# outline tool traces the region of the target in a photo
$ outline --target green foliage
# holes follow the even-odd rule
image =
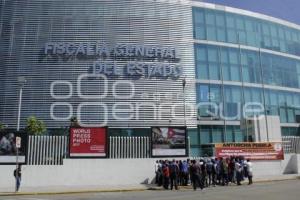
[[[70,127],[80,127],[80,126],[76,117],[74,116],[70,118]]]
[[[26,130],[29,134],[34,135],[40,135],[45,133],[46,131],[46,127],[43,121],[37,119],[36,117],[32,116],[28,118],[27,119],[27,123]]]
[[[1,122],[0,123],[0,131],[4,129],[5,129],[5,125]]]

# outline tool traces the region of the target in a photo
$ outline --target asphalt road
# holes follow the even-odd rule
[[[237,199],[244,200],[299,200],[300,198],[300,180],[291,180],[289,181],[284,181],[270,182],[255,184],[250,186],[246,185],[238,186],[227,186],[223,187],[207,188],[202,191],[198,190],[194,191],[190,189],[184,189],[177,191],[153,191],[131,192],[100,193],[73,194],[67,195],[54,195],[48,196],[44,195],[38,196],[39,195],[31,196],[16,196],[0,197],[1,200],[70,200],[132,200],[200,200],[233,200]]]

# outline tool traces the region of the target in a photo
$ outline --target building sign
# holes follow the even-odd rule
[[[103,127],[99,128],[71,128],[70,131],[70,145],[69,149],[70,157],[106,157],[107,155],[107,128]]]
[[[4,132],[0,132],[0,164],[15,164],[17,160],[17,147],[18,149],[18,163],[22,164],[26,164],[26,158],[27,146],[28,136],[27,134],[23,132],[3,131]]]
[[[221,157],[225,158],[232,157],[244,157],[245,159],[258,160],[283,160],[284,158],[283,148],[281,143],[279,142],[256,142],[254,143],[223,143],[215,144],[216,157]]]
[[[152,138],[152,156],[155,157],[168,157],[181,156],[185,156],[187,155],[186,144],[186,127],[153,127],[151,128]]]
[[[178,54],[178,50],[174,47],[166,47],[150,45],[130,44],[118,44],[110,46],[104,43],[95,42],[91,43],[75,43],[53,42],[49,42],[45,44],[44,53],[46,55],[58,57],[79,58],[96,59],[93,64],[93,74],[103,74],[109,76],[133,76],[140,79],[141,77],[148,78],[156,77],[178,79],[182,74],[182,69],[179,63],[180,60]],[[120,61],[125,61],[126,64],[119,64]]]

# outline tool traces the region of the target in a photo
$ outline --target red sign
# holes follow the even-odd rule
[[[256,160],[283,160],[284,158],[283,148],[281,143],[279,142],[261,142],[257,143],[225,143],[215,144],[216,156],[217,157],[221,157],[225,158],[232,157],[244,157],[245,159]]]
[[[107,153],[106,142],[107,133],[107,129],[103,127],[99,128],[71,128],[70,133],[70,157],[106,157]]]

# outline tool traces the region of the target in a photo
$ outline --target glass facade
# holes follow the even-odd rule
[[[247,16],[227,12],[208,9],[200,8],[193,8],[194,36],[195,39],[206,40],[230,43],[247,45],[250,46],[263,48],[300,56],[300,31],[296,29],[291,28],[265,20]]]
[[[188,133],[190,138],[191,144],[191,150],[192,155],[204,155],[213,156],[213,144],[215,143],[230,142],[242,142],[246,140],[244,133],[240,130],[240,126],[234,126],[230,125],[226,126],[216,125],[202,125],[198,126],[198,132],[194,131],[193,134]]]
[[[198,132],[191,137],[192,153],[199,153],[196,155],[213,155],[213,144],[223,142],[239,142],[248,141],[246,130],[242,130],[240,125],[226,125],[230,124],[238,124],[246,117],[257,115],[277,115],[285,126],[281,128],[282,136],[300,136],[299,128],[289,127],[287,123],[297,123],[296,116],[300,114],[300,92],[296,90],[300,88],[300,60],[293,56],[285,56],[279,53],[273,53],[269,50],[300,56],[300,31],[283,25],[257,18],[216,10],[194,7],[193,12],[195,61],[196,95],[198,118],[202,123],[198,128]],[[258,110],[254,112],[245,112],[245,103],[258,103],[263,106],[263,110]],[[207,44],[207,41],[214,41],[223,43]],[[257,105],[249,106],[255,109]],[[242,44],[235,46],[231,44]],[[251,48],[256,47],[262,49]]]
[[[281,130],[283,136],[296,136],[300,137],[300,131],[299,127],[282,127]]]
[[[212,80],[235,81],[239,82],[265,84],[284,87],[299,88],[300,86],[300,60],[285,57],[266,53],[260,53],[256,51],[212,45],[199,44],[195,44],[195,51],[196,77],[197,79]]]

